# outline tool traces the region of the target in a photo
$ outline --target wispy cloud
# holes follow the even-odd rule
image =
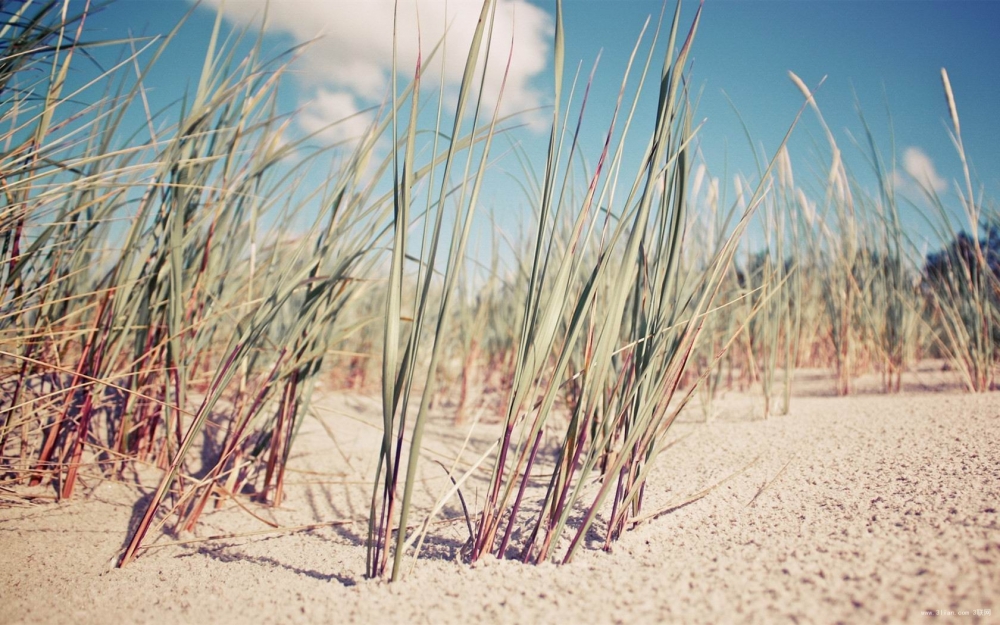
[[[306,48],[297,71],[305,107],[299,122],[303,130],[314,131],[383,101],[392,72],[394,0],[284,0],[270,3],[266,27],[268,31],[290,37],[296,43],[315,40]],[[532,82],[546,69],[554,26],[550,14],[525,0],[498,0],[489,67],[483,94],[490,111],[495,108],[508,56],[512,54],[509,73],[501,105],[501,114],[526,111],[543,104],[543,94]],[[399,2],[397,49],[397,68],[402,76],[412,76],[421,49],[425,58],[447,31],[447,46],[425,73],[425,85],[437,84],[443,70],[446,88],[453,91],[460,80],[481,7],[480,0],[403,0]],[[269,0],[242,0],[234,2],[207,0],[207,5],[222,7],[226,18],[238,24],[260,22]],[[371,119],[362,114],[332,128],[326,138],[339,141],[360,134]],[[540,123],[540,115],[528,116],[529,123]]]
[[[921,194],[931,191],[940,194],[947,189],[947,181],[939,175],[932,159],[922,150],[916,147],[909,147],[904,150],[902,160],[902,171],[897,169],[893,173],[893,181],[896,188],[905,193],[914,193]]]

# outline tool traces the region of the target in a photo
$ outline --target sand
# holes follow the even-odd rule
[[[730,396],[712,407],[714,418],[703,422],[695,408],[670,433],[678,442],[660,458],[650,481],[645,511],[669,508],[722,481],[706,496],[627,532],[610,554],[590,544],[571,564],[532,566],[490,558],[471,567],[460,559],[468,533],[464,521],[439,523],[406,580],[392,584],[364,579],[364,518],[370,494],[371,446],[378,439],[378,404],[369,398],[332,393],[321,396],[316,419],[308,419],[296,447],[287,503],[277,510],[249,503],[254,513],[285,526],[357,520],[343,525],[167,546],[148,551],[124,570],[108,567],[156,480],[152,473],[125,485],[85,476],[87,489],[71,502],[5,502],[0,510],[0,623],[238,622],[435,623],[756,623],[995,622],[1000,620],[1000,394],[928,393],[921,384],[909,384],[901,396],[862,395],[838,399],[813,390],[794,399],[789,415],[754,418],[755,397]],[[422,506],[434,501],[451,485],[444,469],[462,448],[468,429],[454,427],[443,405],[431,426],[420,485]],[[151,544],[270,529],[232,504],[206,516],[196,534],[149,536]],[[496,438],[496,425],[478,424],[461,459],[466,467]],[[478,474],[462,488],[473,506],[483,482]],[[450,503],[438,518],[461,518],[460,508]]]

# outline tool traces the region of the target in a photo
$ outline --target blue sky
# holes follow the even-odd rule
[[[1000,186],[1000,118],[996,115],[1000,94],[1000,36],[1000,1],[707,0],[694,46],[692,84],[704,91],[697,117],[706,119],[699,146],[710,171],[731,195],[736,172],[752,177],[757,167],[733,106],[737,107],[763,156],[771,156],[803,103],[802,95],[787,77],[790,69],[812,87],[827,77],[816,98],[851,167],[862,182],[871,178],[848,133],[863,137],[854,101],[860,102],[887,159],[891,147],[886,102],[891,113],[901,180],[907,180],[904,164],[954,198],[949,182],[960,175],[959,163],[947,132],[947,114],[939,70],[947,67],[956,96],[966,148],[987,196],[997,197]],[[270,44],[278,49],[327,32],[296,67],[295,78],[286,84],[282,103],[289,109],[299,106],[298,129],[311,131],[334,118],[378,102],[388,81],[387,36],[391,37],[390,4],[356,0],[271,0]],[[584,77],[601,52],[585,126],[584,145],[592,161],[597,155],[627,58],[647,16],[655,21],[663,4],[646,0],[565,0],[567,81],[580,60]],[[514,17],[503,37],[517,48],[512,78],[505,96],[506,111],[551,104],[551,38],[554,1],[502,0],[500,7]],[[194,87],[219,0],[212,0],[198,7],[171,47],[150,83],[162,98],[177,97],[186,85]],[[90,38],[165,33],[192,5],[185,0],[119,0],[89,21]],[[824,173],[825,139],[810,110],[806,112],[789,145],[797,182],[805,187]],[[546,137],[544,111],[526,116],[529,126],[518,135],[530,155],[540,159]],[[456,42],[470,34],[478,3],[450,0]],[[252,23],[266,0],[229,0],[224,7],[230,24]],[[432,21],[443,22],[443,0],[420,0],[424,48],[433,37]],[[504,195],[510,185],[494,183],[483,205],[507,207],[524,201]],[[650,121],[655,100],[655,85],[649,85],[639,115]],[[445,74],[451,77],[463,58],[455,44]],[[684,25],[688,24],[698,4],[684,3]],[[415,37],[401,40],[400,48],[415,48]],[[635,146],[641,150],[644,140],[639,127]],[[500,171],[517,169],[513,162],[500,164]]]

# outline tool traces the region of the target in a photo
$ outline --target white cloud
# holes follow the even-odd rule
[[[222,6],[226,18],[240,24],[259,22],[267,8],[267,29],[301,43],[320,37],[307,47],[296,70],[307,106],[301,120],[302,129],[314,130],[372,105],[379,105],[387,92],[392,70],[394,0],[272,0],[206,1],[212,7]],[[497,100],[508,56],[513,54],[501,105],[501,114],[520,112],[542,105],[544,95],[531,82],[543,72],[549,59],[554,25],[550,14],[525,0],[498,0],[484,98],[492,113]],[[468,51],[482,6],[481,0],[399,0],[397,64],[401,82],[412,77],[421,50],[425,61],[447,29],[447,47],[442,59],[441,51],[424,75],[424,88],[436,88],[443,68],[447,88],[454,92],[462,76]],[[369,121],[362,116],[335,127],[330,138],[340,139],[358,135]],[[539,125],[542,116],[536,114],[527,120]]]
[[[931,158],[922,149],[915,147],[909,147],[904,150],[902,162],[905,177],[898,169],[893,172],[893,181],[896,188],[905,192],[924,192],[933,191],[940,194],[947,189],[947,182],[938,174]]]
[[[335,141],[356,139],[364,134],[372,120],[372,114],[367,111],[362,111],[356,98],[351,93],[340,91],[333,91],[320,87],[313,98],[297,118],[298,125],[308,133],[321,133],[328,140]]]

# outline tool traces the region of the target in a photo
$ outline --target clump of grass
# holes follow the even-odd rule
[[[959,230],[937,191],[922,184],[924,194],[936,213],[938,236],[949,245],[941,252],[929,258],[925,268],[925,281],[933,325],[940,328],[937,344],[962,376],[965,386],[972,392],[986,392],[995,386],[997,364],[1000,360],[1000,330],[1000,274],[997,270],[995,246],[997,217],[995,207],[992,214],[979,193],[974,189],[971,170],[963,144],[958,109],[947,72],[942,68],[941,76],[951,123],[951,137],[962,166],[963,179],[956,187],[966,227],[971,234]],[[978,234],[981,230],[986,232],[982,239]]]
[[[835,358],[836,390],[839,395],[846,395],[850,393],[857,321],[858,286],[855,277],[859,256],[858,233],[858,212],[850,179],[843,161],[842,153],[833,134],[827,125],[811,91],[794,73],[790,73],[792,80],[801,91],[813,109],[826,135],[831,154],[824,200],[816,223],[826,243],[822,263],[830,273],[827,288],[822,291],[829,321],[830,337]]]
[[[356,296],[378,255],[371,254],[390,206],[361,168],[381,132],[375,125],[344,168],[316,193],[294,193],[303,171],[322,151],[290,164],[286,159],[309,140],[286,141],[287,118],[277,113],[276,88],[295,51],[265,58],[261,36],[252,41],[240,32],[221,42],[221,14],[216,22],[197,89],[176,106],[156,113],[146,106],[144,79],[177,29],[160,42],[147,42],[148,60],[127,40],[124,60],[91,82],[105,85],[105,94],[90,106],[77,104],[89,85],[65,94],[67,67],[82,46],[78,39],[86,13],[68,19],[57,4],[27,5],[7,27],[10,44],[3,111],[7,200],[2,303],[5,356],[16,363],[0,434],[5,469],[16,479],[39,483],[55,480],[61,497],[71,497],[86,453],[106,470],[120,473],[127,461],[153,462],[166,472],[122,561],[133,558],[168,492],[179,497],[174,508],[190,528],[213,492],[229,492],[261,469],[264,497],[280,501],[284,468],[292,438],[327,347],[351,330],[338,324],[343,309]],[[279,216],[290,220],[303,204],[318,199],[317,235],[286,245],[290,232],[272,228],[273,243],[261,245],[259,222]],[[193,480],[186,466],[188,451],[206,424],[222,442],[222,451],[206,480]],[[122,127],[127,110],[141,106],[148,116],[142,129],[130,133]],[[7,450],[11,444],[21,447],[17,463],[7,464]],[[26,70],[49,65],[41,81]],[[275,388],[281,388],[280,402],[270,401]]]
[[[872,338],[870,342],[880,366],[884,393],[900,393],[902,373],[912,352],[907,348],[918,340],[916,333],[920,310],[911,263],[908,259],[912,252],[912,245],[905,237],[892,172],[895,168],[894,160],[887,166],[877,146],[872,131],[858,106],[869,150],[869,161],[875,173],[879,188],[878,197],[869,202],[869,213],[872,217],[867,237],[864,282],[861,286],[863,318]]]
[[[489,490],[479,519],[471,556],[474,560],[488,553],[507,558],[514,534],[522,536],[516,556],[526,562],[543,562],[557,556],[564,562],[571,560],[603,510],[609,514],[602,530],[607,549],[639,515],[646,480],[659,452],[666,446],[666,433],[695,389],[679,391],[681,380],[736,252],[736,243],[766,191],[760,186],[730,235],[722,240],[705,266],[692,270],[682,265],[689,206],[689,166],[694,135],[684,70],[700,18],[700,9],[679,47],[680,9],[678,5],[670,30],[661,77],[654,133],[648,143],[642,165],[628,184],[624,202],[615,194],[622,172],[621,159],[634,109],[627,114],[620,141],[612,154],[615,117],[582,202],[574,208],[558,190],[562,154],[559,107],[555,110],[538,211],[540,215],[522,321],[518,355],[501,438]],[[542,503],[525,517],[524,497],[529,482],[541,473],[549,474]],[[567,420],[560,423],[553,412],[560,385],[571,382],[577,386]],[[544,229],[549,216],[573,208],[574,222],[566,240],[557,241],[558,232]],[[538,444],[547,431],[560,441],[551,459],[541,457]],[[557,11],[556,96],[561,95],[561,25]],[[652,45],[639,78],[640,91],[652,59]],[[577,149],[572,133],[566,172]],[[586,488],[595,472],[600,479],[595,491]],[[570,540],[563,550],[558,547],[565,531]],[[577,372],[568,367],[574,360],[583,364]],[[602,169],[611,157],[607,175]]]
[[[399,579],[405,550],[405,531],[412,505],[413,487],[421,451],[422,437],[437,382],[436,374],[446,345],[454,297],[498,119],[498,106],[488,124],[482,124],[482,84],[491,66],[492,37],[496,6],[491,0],[484,1],[478,24],[471,42],[453,116],[451,136],[438,159],[442,120],[443,84],[439,90],[439,106],[432,150],[431,179],[436,181],[434,170],[441,163],[440,185],[435,195],[430,189],[424,205],[423,227],[409,332],[401,331],[403,271],[409,248],[408,232],[414,210],[415,150],[420,90],[421,56],[410,91],[409,120],[400,133],[397,122],[398,99],[395,72],[392,85],[392,136],[401,136],[398,149],[393,152],[393,184],[392,255],[386,302],[382,364],[383,435],[371,508],[368,535],[366,573],[373,578],[386,574],[393,531],[397,528],[390,578]],[[451,196],[456,197],[451,223],[451,237],[443,268],[443,286],[435,302],[429,297],[438,265],[438,254]],[[430,356],[411,429],[408,424],[410,401],[418,396],[414,383],[421,377],[416,367],[418,354],[424,346],[424,325],[434,324],[430,334]],[[463,142],[461,133],[468,103],[473,103],[472,135]],[[403,471],[404,439],[409,430],[411,438],[408,458]],[[452,189],[452,175],[462,167],[460,182]],[[479,154],[471,148],[481,141],[484,146]],[[483,69],[477,85],[477,72],[481,56]],[[397,492],[400,479],[404,481],[402,496]]]

